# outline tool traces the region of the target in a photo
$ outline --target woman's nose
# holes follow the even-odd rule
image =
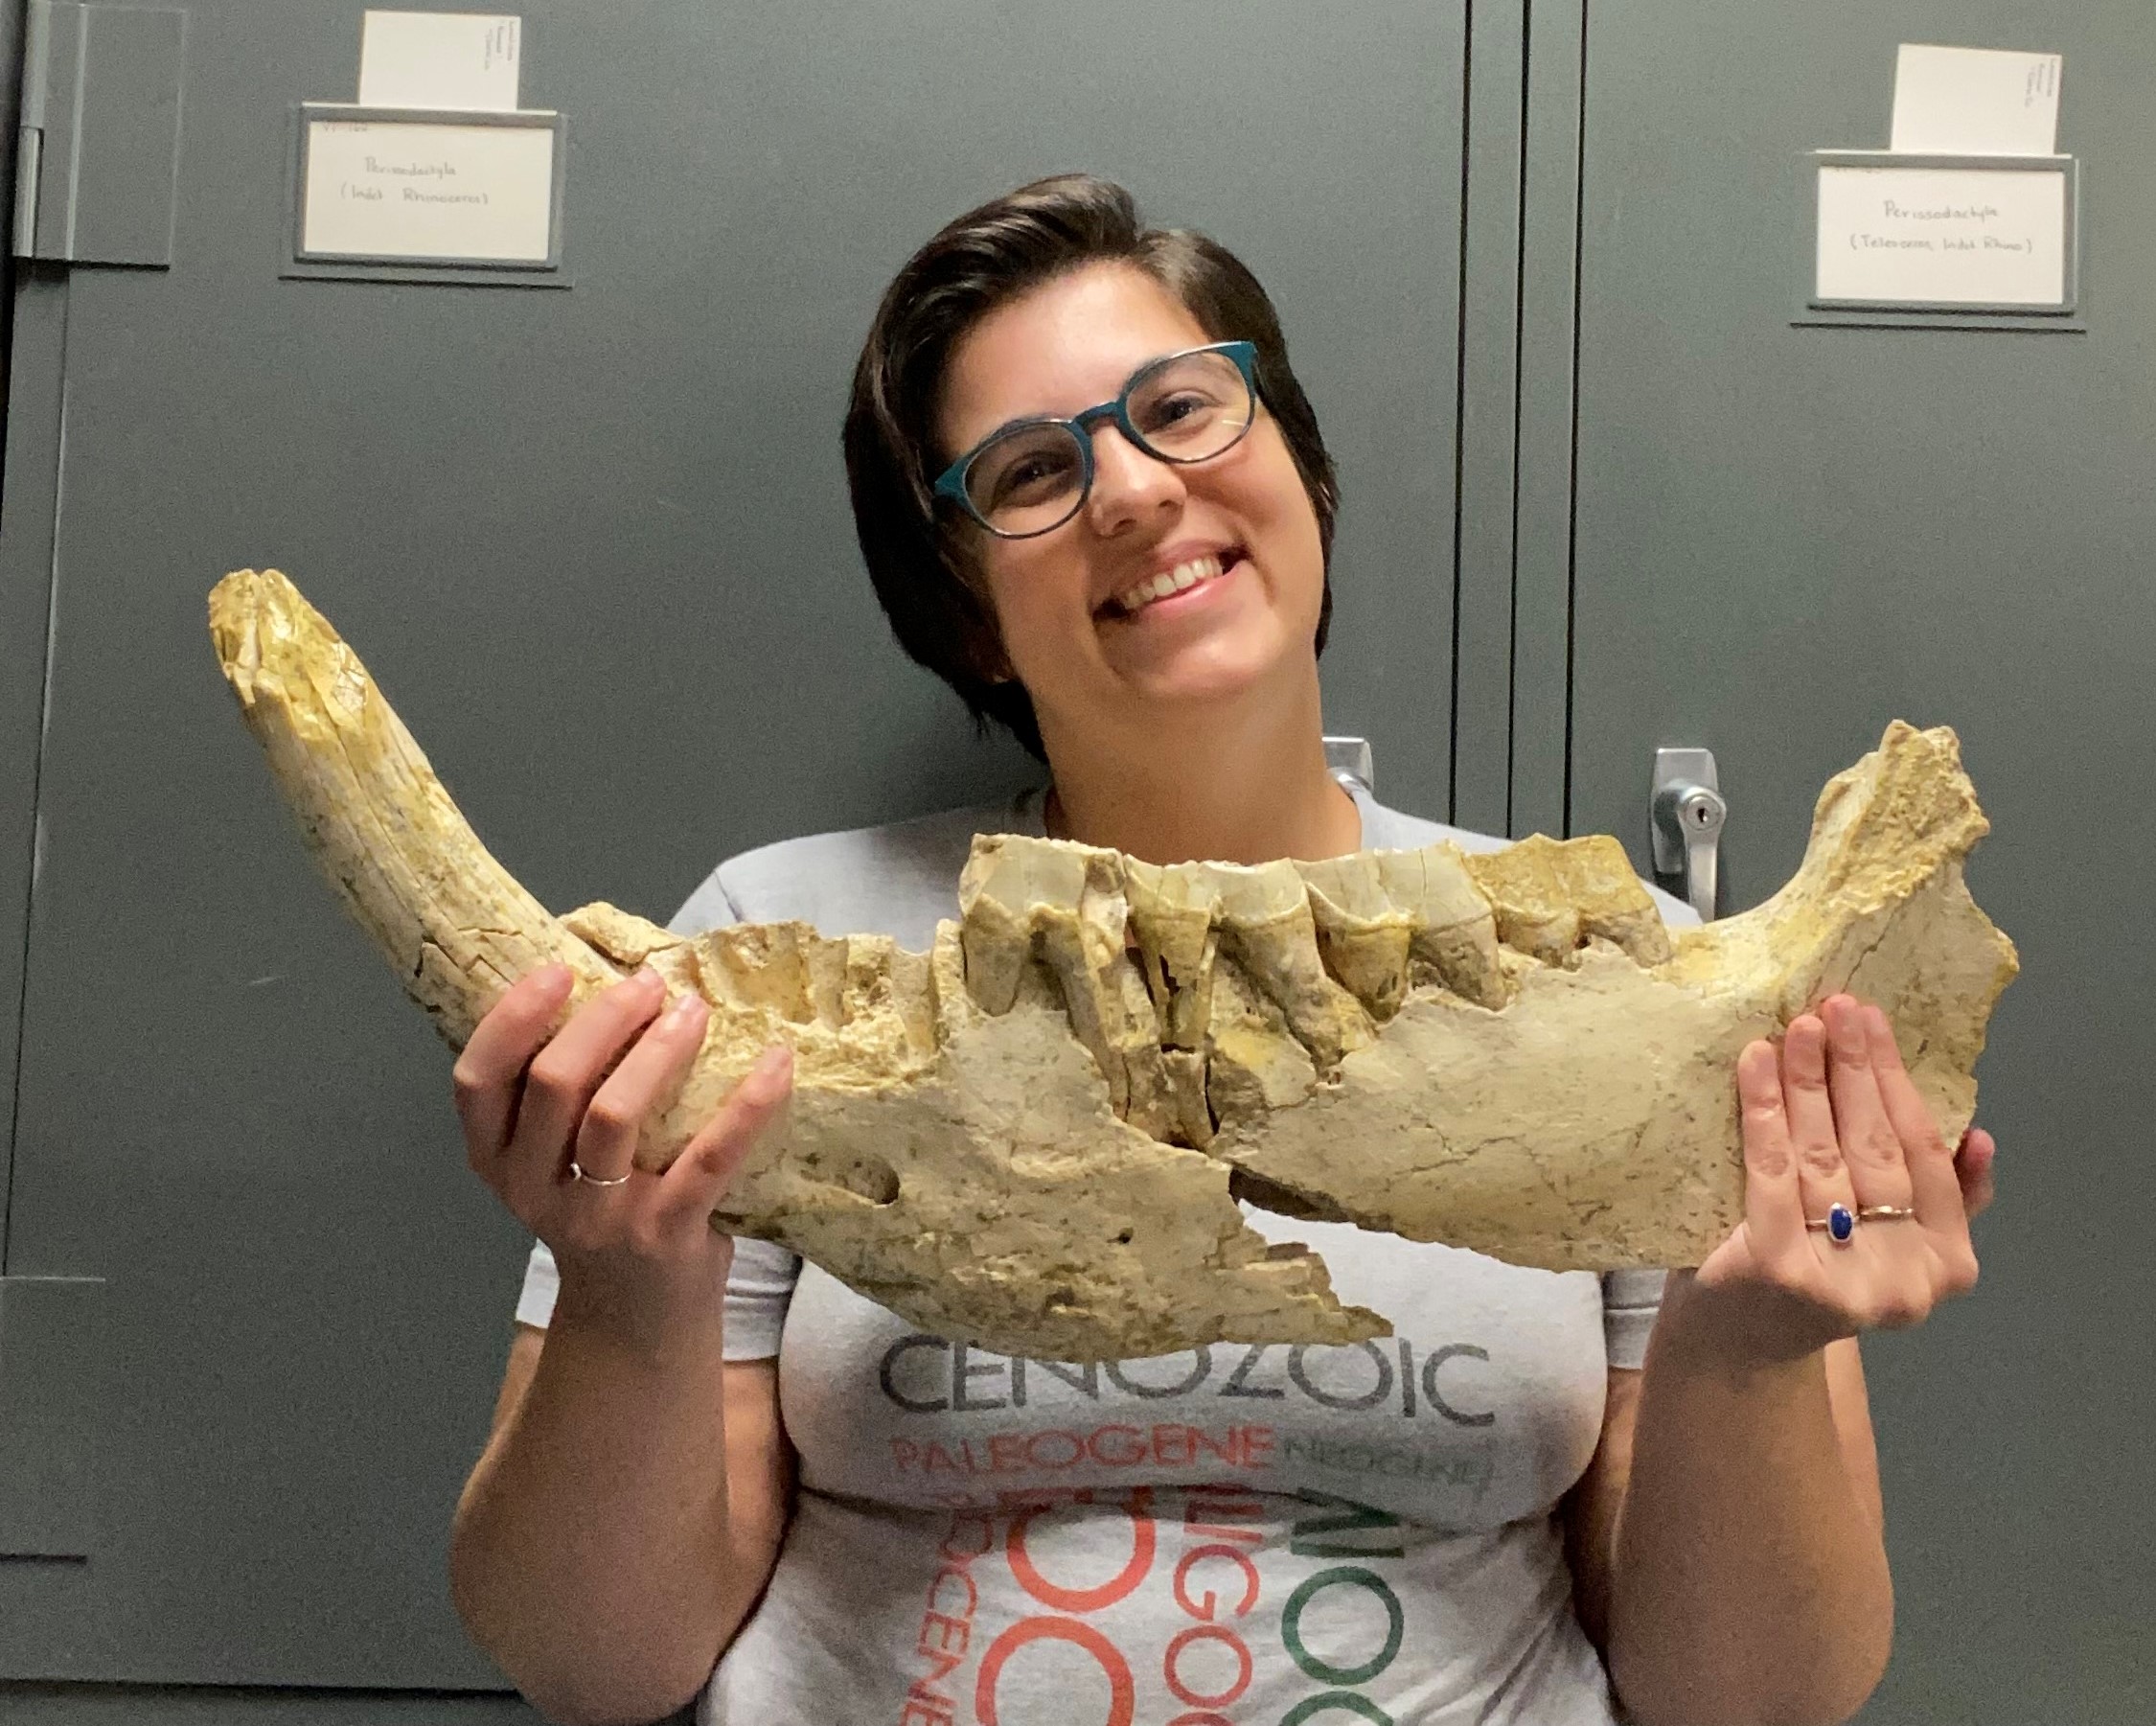
[[[1128,440],[1117,426],[1106,424],[1093,432],[1094,477],[1088,509],[1094,531],[1106,534],[1116,532],[1157,512],[1181,505],[1185,494],[1182,477],[1174,466],[1150,455]]]

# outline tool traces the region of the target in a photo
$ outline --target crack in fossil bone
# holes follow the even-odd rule
[[[1961,863],[1986,829],[1949,730],[1890,725],[1877,750],[1824,788],[1802,866],[1778,895],[1745,915],[1671,936],[1615,839],[1532,840],[1471,858],[1448,844],[1307,863],[1156,866],[1108,851],[1002,835],[978,839],[929,953],[796,924],[733,926],[684,938],[603,902],[552,916],[481,845],[357,658],[280,573],[238,571],[211,593],[211,631],[225,675],[324,875],[452,1047],[461,1046],[511,980],[550,960],[569,966],[578,1003],[646,963],[712,1008],[702,1047],[684,1082],[645,1125],[637,1165],[666,1168],[770,1041],[792,1046],[796,1083],[786,1121],[745,1163],[713,1226],[781,1242],[923,1328],[1030,1358],[1081,1362],[1164,1353],[1216,1341],[1342,1344],[1385,1334],[1383,1316],[1340,1302],[1317,1255],[1250,1230],[1237,1201],[1306,1218],[1355,1223],[1557,1270],[1697,1263],[1741,1215],[1742,1167],[1732,1073],[1736,1053],[1855,975],[1897,1018],[1917,1085],[1948,1137],[1967,1122],[1988,1012],[2016,969],[2012,948],[1968,898]]]

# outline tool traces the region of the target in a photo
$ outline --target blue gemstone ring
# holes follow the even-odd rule
[[[1807,1230],[1825,1232],[1834,1245],[1846,1248],[1852,1243],[1858,1221],[1857,1215],[1848,1207],[1837,1202],[1830,1207],[1826,1218],[1818,1220],[1807,1219]]]

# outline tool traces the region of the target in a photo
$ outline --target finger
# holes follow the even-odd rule
[[[589,1100],[623,1051],[654,1014],[664,998],[664,984],[655,973],[647,970],[607,989],[584,1004],[531,1061],[509,1146],[514,1177],[550,1181],[565,1174],[573,1139]]]
[[[1835,1203],[1855,1208],[1854,1191],[1838,1141],[1826,1073],[1825,1030],[1820,1017],[1806,1013],[1792,1021],[1784,1039],[1780,1066],[1783,1093],[1804,1217],[1810,1222],[1824,1219]]]
[[[483,1172],[499,1157],[509,1141],[525,1068],[547,1039],[570,992],[574,978],[566,965],[543,965],[516,981],[481,1019],[455,1063],[452,1074],[453,1102],[465,1129],[470,1162]]]
[[[1747,1046],[1738,1059],[1737,1077],[1746,1174],[1744,1226],[1755,1257],[1764,1263],[1802,1247],[1805,1231],[1797,1163],[1786,1114],[1778,1053],[1772,1043],[1760,1039]]]
[[[589,1177],[608,1181],[632,1172],[640,1134],[668,1092],[678,1093],[680,1081],[701,1046],[709,1016],[708,1005],[693,988],[652,1020],[593,1095],[577,1128],[573,1149],[574,1162]]]
[[[711,1120],[666,1171],[658,1203],[670,1213],[707,1218],[723,1195],[745,1159],[781,1115],[791,1094],[793,1064],[791,1049],[781,1043],[766,1049]]]
[[[1891,1026],[1882,1011],[1874,1007],[1866,1011],[1867,1027],[1883,1102],[1905,1149],[1918,1224],[1926,1229],[1965,1230],[1967,1218],[1961,1179],[1933,1116],[1906,1070]]]
[[[1961,1188],[1965,1214],[1972,1220],[1988,1208],[1995,1196],[1993,1165],[1997,1147],[1992,1135],[1980,1129],[1972,1129],[1965,1135],[1955,1160],[1956,1173]]]
[[[1858,1207],[1909,1208],[1912,1200],[1911,1180],[1903,1146],[1885,1107],[1871,1055],[1866,1011],[1854,998],[1843,993],[1824,1001],[1821,1014],[1826,1033],[1828,1086],[1838,1140]]]

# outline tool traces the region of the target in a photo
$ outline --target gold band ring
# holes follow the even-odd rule
[[[1826,1218],[1806,1219],[1806,1230],[1826,1233],[1834,1246],[1844,1248],[1852,1244],[1858,1223],[1862,1221],[1913,1220],[1916,1215],[1915,1209],[1883,1206],[1866,1207],[1854,1210],[1838,1202],[1830,1206]]]
[[[593,1177],[582,1169],[581,1165],[573,1159],[570,1164],[572,1184],[583,1183],[602,1187],[612,1187],[626,1185],[631,1178],[633,1171],[619,1178],[604,1179]]]

